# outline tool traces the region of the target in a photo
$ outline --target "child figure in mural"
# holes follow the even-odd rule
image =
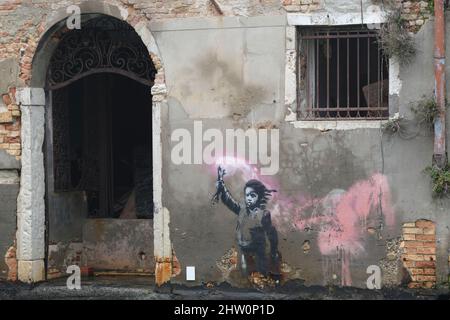
[[[240,263],[243,275],[247,276],[251,273],[258,272],[265,278],[269,277],[275,280],[279,280],[281,255],[278,250],[278,235],[276,229],[272,224],[270,211],[266,210],[266,205],[269,198],[275,190],[268,190],[264,184],[257,180],[249,180],[244,187],[245,204],[241,204],[235,201],[225,184],[223,178],[226,173],[225,169],[219,166],[216,187],[217,190],[212,201],[216,203],[220,200],[234,213],[238,216],[236,231],[236,238],[240,252]],[[256,270],[249,270],[249,261],[255,261],[256,266]]]

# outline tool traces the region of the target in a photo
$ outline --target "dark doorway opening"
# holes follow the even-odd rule
[[[46,206],[47,278],[54,278],[66,275],[67,266],[76,264],[97,271],[141,272],[148,274],[154,271],[153,246],[153,214],[152,122],[152,103],[151,88],[154,83],[156,70],[146,46],[132,27],[122,20],[100,14],[82,14],[82,29],[67,30],[62,20],[60,30],[55,30],[52,40],[56,45],[49,63],[46,80],[46,128],[45,151],[46,179]]]
[[[82,191],[85,195],[88,217],[93,218],[122,218],[126,219],[141,218],[153,218],[152,148],[152,100],[150,87],[122,75],[109,73],[101,73],[84,77],[63,88],[52,91],[53,152],[55,192],[65,192]]]

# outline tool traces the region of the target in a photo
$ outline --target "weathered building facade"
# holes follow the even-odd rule
[[[423,170],[433,162],[433,131],[416,122],[412,106],[422,99],[434,95],[434,18],[430,1],[422,1],[328,0],[138,0],[78,1],[2,0],[0,6],[0,252],[6,257],[0,261],[0,279],[34,282],[65,276],[67,267],[74,264],[97,271],[133,274],[154,274],[158,285],[166,282],[190,284],[228,282],[236,286],[271,285],[297,279],[308,285],[336,285],[366,287],[369,266],[380,267],[383,286],[436,287],[449,282],[450,214],[448,198],[433,198],[431,180]],[[398,10],[414,44],[415,54],[407,64],[401,57],[386,57],[377,37],[378,31],[392,10]],[[226,135],[231,130],[247,142],[248,154],[237,154]],[[252,137],[258,137],[257,163],[251,161]],[[185,281],[187,267],[195,267],[195,281]],[[80,13],[81,28],[71,28]]]

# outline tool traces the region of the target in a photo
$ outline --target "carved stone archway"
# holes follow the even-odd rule
[[[59,43],[65,37],[60,37],[68,15],[65,8],[54,12],[47,20],[45,30],[33,55],[31,78],[28,82],[28,86],[17,90],[17,100],[20,105],[22,113],[22,159],[21,184],[18,200],[18,217],[17,244],[18,276],[20,281],[30,283],[39,282],[45,280],[45,204],[45,176],[43,146],[45,130],[45,119],[46,93],[47,87],[46,80],[53,55]],[[147,21],[137,19],[127,14],[125,8],[118,7],[94,1],[85,1],[80,5],[81,13],[86,14],[104,15],[114,17],[129,23],[139,37],[153,63],[156,74],[152,89],[153,102],[152,107],[153,170],[154,230],[154,254],[156,261],[156,283],[161,284],[169,280],[172,256],[168,225],[169,221],[169,215],[162,203],[162,156],[161,133],[161,109],[167,106],[166,101],[167,93],[164,75],[164,70],[157,44],[147,25]],[[55,78],[53,73],[49,86],[56,86],[62,83]],[[132,67],[118,72],[124,72],[128,76],[133,77]],[[90,64],[90,69],[85,72],[80,72],[78,76],[97,71]],[[145,81],[145,77],[138,77],[141,81]],[[76,69],[71,71],[78,73]],[[142,53],[142,49],[137,50]]]

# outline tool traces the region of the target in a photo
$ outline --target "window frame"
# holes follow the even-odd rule
[[[389,94],[390,90],[390,60],[384,56],[381,48],[376,49],[378,53],[378,67],[375,71],[378,75],[378,81],[371,82],[371,64],[367,65],[367,84],[362,86],[360,75],[363,70],[358,67],[358,102],[358,106],[351,106],[347,95],[347,103],[345,107],[336,102],[336,107],[330,107],[329,100],[329,84],[326,97],[327,103],[326,108],[318,107],[320,102],[316,104],[317,97],[315,90],[320,89],[320,85],[310,85],[317,82],[315,78],[319,67],[316,66],[317,52],[316,45],[304,44],[315,40],[314,33],[325,39],[343,39],[348,44],[351,38],[366,39],[376,38],[378,30],[360,24],[358,25],[339,25],[325,26],[315,25],[305,26],[295,26],[296,80],[296,108],[295,112],[297,121],[373,121],[388,120],[390,112]],[[360,92],[364,87],[378,83],[377,93],[378,99],[377,107],[370,106],[370,91],[368,95],[369,99],[365,101],[365,94]],[[371,44],[369,39],[366,46],[368,55],[367,61],[371,62],[370,48]],[[350,72],[348,68],[349,50],[347,46],[347,74]],[[329,66],[327,62],[327,82],[329,82]],[[330,42],[327,40],[327,50],[330,50]],[[339,80],[336,80],[338,93],[339,89]],[[365,102],[366,106],[361,106],[361,101]],[[332,108],[340,108],[334,112]],[[386,75],[382,76],[385,68]],[[350,84],[347,80],[347,88]],[[326,116],[320,116],[323,112]],[[332,117],[330,113],[336,113]],[[363,117],[360,113],[366,113]],[[380,68],[382,73],[380,78]],[[319,113],[319,117],[314,114]],[[307,58],[313,56],[313,59]],[[339,93],[337,95],[339,102]]]

